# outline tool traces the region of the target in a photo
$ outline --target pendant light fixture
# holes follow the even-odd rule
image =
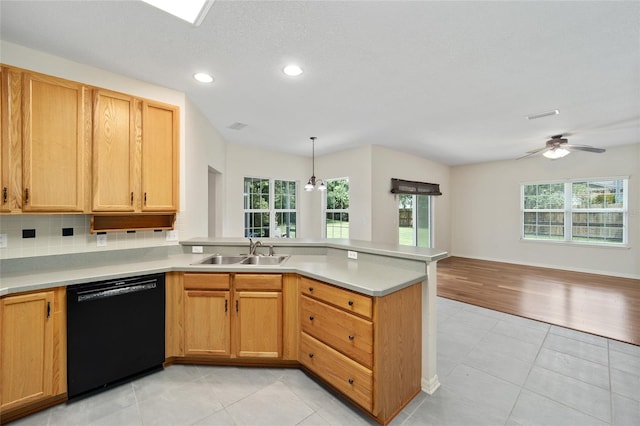
[[[316,137],[310,137],[312,144],[312,175],[307,183],[304,188],[305,191],[312,191],[315,189],[322,191],[326,190],[326,185],[322,179],[317,179],[315,175],[315,143]]]

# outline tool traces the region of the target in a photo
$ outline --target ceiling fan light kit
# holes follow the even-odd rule
[[[567,150],[563,148],[554,148],[552,149],[544,152],[543,155],[545,157],[553,160],[557,159],[562,158],[571,153]]]

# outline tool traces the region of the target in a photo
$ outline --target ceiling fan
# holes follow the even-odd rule
[[[587,145],[572,145],[568,144],[568,139],[564,138],[562,134],[552,136],[546,143],[545,147],[529,151],[527,151],[527,154],[519,159],[525,158],[542,153],[543,156],[550,159],[558,159],[567,155],[572,151],[584,151],[596,153],[602,153],[606,151],[605,149],[592,147]]]

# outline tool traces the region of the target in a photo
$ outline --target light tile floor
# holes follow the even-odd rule
[[[640,425],[640,347],[570,330],[445,299],[438,298],[438,371],[441,387],[432,397],[422,392],[393,420],[392,425],[499,425],[514,426],[537,425],[624,425]],[[175,365],[156,373],[88,398],[57,406],[17,421],[12,425],[305,425],[368,425],[374,423],[297,369],[249,368]]]

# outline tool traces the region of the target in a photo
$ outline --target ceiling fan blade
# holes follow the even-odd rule
[[[530,151],[525,155],[516,159],[517,160],[519,160],[527,158],[542,153],[542,152],[547,150],[547,148],[542,148],[536,150]]]
[[[549,149],[549,147],[543,147],[538,149],[527,151],[527,154],[535,154],[542,151]]]
[[[601,148],[597,148],[585,145],[565,145],[565,149],[566,148],[573,151],[583,151],[597,153],[602,153],[606,151],[606,149]]]

